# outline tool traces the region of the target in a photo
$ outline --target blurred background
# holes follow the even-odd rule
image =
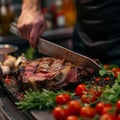
[[[46,31],[43,33],[42,37],[46,39],[51,41],[68,48],[71,49],[72,47],[72,43],[71,39],[72,39],[73,28],[76,21],[76,12],[75,1],[73,0],[41,0],[42,10],[42,11],[45,16],[47,20],[48,27]],[[22,0],[0,0],[0,44],[13,44],[18,46],[19,47],[24,46],[22,45],[29,46],[27,42],[18,36],[17,36],[10,32],[10,27],[11,23],[15,22],[20,14],[21,10]]]

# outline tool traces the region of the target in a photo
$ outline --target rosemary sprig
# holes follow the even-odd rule
[[[17,102],[16,103],[16,104],[20,110],[21,109],[27,110],[34,109],[42,110],[45,109],[49,109],[54,108],[56,104],[55,99],[58,94],[66,93],[67,92],[62,90],[58,91],[55,91],[44,89],[41,91],[32,91],[34,90],[25,91],[25,93],[24,97],[21,101]],[[75,95],[74,94],[69,92],[68,95],[69,93],[71,97]]]

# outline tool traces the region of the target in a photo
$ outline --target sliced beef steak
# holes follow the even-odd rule
[[[28,61],[24,63],[22,63],[19,67],[18,65],[17,77],[17,81],[18,79],[21,84],[22,82],[22,85],[26,85],[32,87],[33,89],[44,88],[54,89],[58,89],[62,87],[66,86],[70,83],[74,83],[78,81],[77,78],[77,67],[70,63],[65,61],[64,59],[60,59],[52,57],[42,57],[44,58],[39,58],[33,61]]]

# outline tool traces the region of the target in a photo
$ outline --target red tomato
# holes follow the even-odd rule
[[[96,79],[95,77],[95,81],[98,82],[101,80],[98,76]]]
[[[117,120],[119,119],[114,119],[116,118],[112,115],[107,113],[103,115],[102,115],[99,120]]]
[[[97,97],[101,96],[103,89],[103,87],[101,86],[93,86],[93,88],[92,86],[90,90],[91,92],[92,93]]]
[[[56,97],[56,103],[62,105],[66,104],[67,103],[71,100],[71,96],[70,98],[69,94],[65,93],[66,94],[61,94],[57,96]]]
[[[115,115],[115,120],[120,120],[120,115],[119,113],[116,117]]]
[[[11,80],[10,79],[6,79],[5,81],[6,85],[10,85],[11,84]]]
[[[100,102],[96,104],[95,108],[96,112],[100,115],[102,114],[102,111],[104,107],[104,103],[102,102]]]
[[[119,68],[117,67],[113,67],[112,70],[113,73]]]
[[[120,111],[120,101],[119,99],[116,103],[116,106],[119,111]]]
[[[96,114],[96,112],[94,108],[90,107],[82,107],[80,111],[80,116],[89,118],[93,118]]]
[[[79,120],[77,116],[73,115],[71,115],[67,117],[66,120]]]
[[[105,77],[104,79],[105,81],[109,81],[110,79],[110,77]]]
[[[81,102],[84,103],[90,103],[96,101],[96,96],[95,95],[91,93],[86,93],[88,94],[83,94],[81,97]]]
[[[67,118],[70,114],[70,110],[69,112],[68,106],[65,106],[63,109],[63,110],[65,114],[65,118]]]
[[[110,68],[109,67],[109,64],[105,64],[102,66],[106,69]]]
[[[75,92],[77,96],[79,96],[83,95],[86,90],[86,88],[85,84],[80,84],[76,87]]]
[[[117,77],[118,77],[118,76],[120,73],[120,68],[116,68],[114,71],[114,76]]]
[[[69,102],[68,107],[70,114],[71,115],[79,115],[81,107],[80,102],[76,100],[73,100]]]
[[[53,113],[55,120],[65,120],[66,118],[66,116],[64,110],[60,107],[59,106],[54,108]]]
[[[109,113],[112,108],[112,105],[108,103],[109,104],[104,104],[104,107],[102,111],[102,114],[106,114]]]
[[[112,107],[112,104],[110,103],[105,103],[104,106],[107,107]]]

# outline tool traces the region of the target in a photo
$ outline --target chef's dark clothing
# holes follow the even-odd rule
[[[73,50],[77,52],[88,56],[89,57],[96,59],[98,58],[99,59],[101,63],[116,64],[120,65],[120,0],[76,0],[77,12],[78,10],[77,21],[74,29],[73,42]]]

